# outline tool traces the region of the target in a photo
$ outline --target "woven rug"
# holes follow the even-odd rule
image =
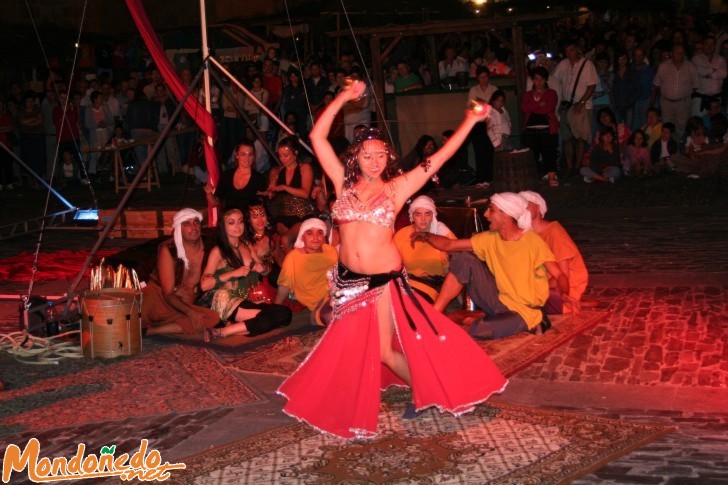
[[[260,483],[354,483],[361,484],[428,483],[449,484],[453,483],[550,484],[564,483],[590,472],[673,429],[662,425],[620,421],[602,417],[504,404],[481,405],[472,413],[457,418],[430,410],[413,420],[405,421],[400,417],[410,398],[408,392],[386,397],[379,414],[379,437],[369,441],[349,441],[323,434],[302,423],[291,424],[227,445],[179,460],[188,468],[172,477],[179,483],[219,484]]]
[[[41,430],[135,417],[150,416],[235,405],[262,400],[232,372],[225,368],[209,351],[177,345],[144,352],[138,355],[115,361],[89,360],[65,360],[56,366],[33,366],[19,363],[5,355],[0,358],[0,376],[5,384],[5,391],[0,393],[0,435],[33,430]]]
[[[579,334],[597,324],[610,314],[604,312],[584,311],[575,316],[557,316],[552,319],[553,329],[542,335],[536,335],[525,333],[502,339],[478,342],[485,351],[494,361],[504,375],[509,376],[514,374]],[[261,347],[228,363],[241,371],[288,376],[296,369],[309,353],[323,333],[323,330],[304,335],[287,337],[283,340]],[[461,311],[450,315],[456,322],[461,320],[464,315]]]

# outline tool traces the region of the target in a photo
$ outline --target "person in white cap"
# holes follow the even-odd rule
[[[290,294],[299,302],[313,312],[313,322],[322,324],[327,322],[319,320],[320,315],[317,310],[322,307],[329,298],[327,272],[336,265],[338,258],[338,253],[335,248],[326,243],[326,236],[328,228],[325,222],[317,218],[308,218],[301,224],[294,247],[286,256],[283,262],[278,280],[278,291],[275,303],[283,304]]]
[[[412,237],[413,241],[425,240],[437,249],[452,253],[450,268],[434,307],[442,312],[464,287],[475,305],[485,312],[485,316],[472,322],[469,333],[476,339],[493,339],[505,337],[526,331],[539,332],[551,327],[542,310],[549,296],[548,275],[557,280],[562,294],[569,294],[568,280],[559,268],[549,247],[539,236],[531,231],[531,218],[526,200],[518,194],[505,192],[493,195],[485,215],[490,223],[490,230],[477,234],[471,238],[454,240],[426,233],[415,233]]]
[[[199,283],[203,266],[210,249],[206,247],[201,236],[201,228],[202,214],[193,209],[186,208],[175,214],[172,225],[174,238],[161,243],[158,249],[157,266],[143,292],[142,317],[142,325],[147,335],[158,334],[183,333],[187,334],[202,333],[220,323],[220,318],[217,313],[207,308],[194,304],[200,292]]]
[[[423,195],[418,197],[411,202],[408,211],[412,224],[401,229],[394,234],[394,241],[402,256],[402,261],[408,273],[411,286],[422,295],[431,303],[435,301],[449,266],[449,257],[448,253],[440,251],[425,243],[419,242],[413,245],[411,241],[411,233],[416,232],[427,232],[444,236],[453,239],[457,238],[448,227],[437,219],[437,208],[432,198]]]
[[[541,195],[532,191],[523,191],[518,193],[528,201],[528,207],[532,220],[532,230],[540,236],[548,245],[554,254],[558,265],[562,272],[567,276],[570,287],[567,300],[562,299],[557,287],[557,283],[553,278],[549,278],[550,295],[545,308],[547,314],[573,313],[579,310],[581,298],[585,291],[588,284],[588,272],[581,254],[578,248],[570,236],[559,222],[544,219],[547,212],[547,204]]]

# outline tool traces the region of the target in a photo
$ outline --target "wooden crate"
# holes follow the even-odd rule
[[[115,212],[115,210],[98,210],[98,223],[100,228],[105,227],[108,223]],[[109,234],[109,238],[120,238],[126,235],[122,232],[123,211],[122,213],[114,225],[113,230]]]
[[[162,224],[163,234],[168,236],[172,234],[172,226],[173,218],[177,211],[162,211]]]
[[[156,210],[148,210],[144,211],[132,210],[125,210],[125,216],[126,238],[133,238],[152,239],[160,236],[160,230],[161,225],[159,221],[160,213]]]

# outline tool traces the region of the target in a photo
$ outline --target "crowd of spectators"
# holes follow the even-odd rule
[[[527,146],[533,151],[540,174],[553,186],[558,186],[558,176],[581,174],[585,181],[615,181],[625,175],[649,176],[671,171],[688,171],[691,177],[708,176],[719,168],[726,128],[728,34],[722,16],[701,19],[688,15],[655,23],[654,16],[605,19],[596,13],[584,18],[569,18],[555,22],[556,37],[548,37],[541,25],[526,33],[527,59],[515,59],[512,50],[494,36],[454,34],[445,37],[437,48],[439,59],[436,72],[430,72],[421,49],[404,47],[394,51],[384,72],[385,93],[413,92],[434,85],[434,89],[469,85],[469,99],[496,107],[487,123],[476,125],[470,137],[476,160],[452,162],[457,171],[446,175],[447,186],[478,183],[485,188],[493,179],[493,160],[497,152]],[[120,72],[108,69],[75,73],[50,72],[42,92],[29,89],[30,84],[12,83],[4,90],[0,104],[0,140],[15,151],[39,176],[49,180],[55,167],[54,179],[62,185],[111,181],[112,158],[98,148],[156,136],[169,123],[176,104],[157,68],[151,63],[145,69]],[[219,85],[213,80],[210,103],[219,134],[217,147],[223,171],[234,164],[234,148],[242,136],[258,140],[256,167],[275,167],[277,143],[291,134],[304,141],[315,120],[336,94],[352,80],[369,80],[364,60],[345,52],[337,58],[320,53],[300,61],[272,48],[257,60],[225,65],[253,96],[249,97],[225,76]],[[183,112],[175,121],[176,135],[165,142],[156,160],[159,172],[191,172],[201,184],[207,180],[200,149],[192,120]],[[370,125],[375,115],[371,86],[359,100],[348,103],[332,129],[332,137],[351,141],[356,127]],[[509,112],[505,107],[510,90],[500,90],[490,80],[497,77],[515,77],[517,63],[526,63],[528,91],[514,103],[523,113]],[[9,154],[0,152],[0,187],[9,190],[19,183],[37,188],[37,181],[15,166]],[[147,145],[139,144],[123,156],[126,171],[133,172],[147,156]],[[192,72],[188,61],[177,66],[184,85],[191,86]],[[281,128],[267,110],[284,121]],[[511,120],[521,120],[520,127],[511,127]],[[433,139],[425,126],[421,134]],[[204,100],[197,87],[192,94]]]

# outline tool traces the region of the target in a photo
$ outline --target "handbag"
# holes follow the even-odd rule
[[[575,93],[578,85],[579,80],[585,65],[588,60],[584,59],[577,74],[576,80],[575,80],[572,91],[571,96],[569,101],[561,101],[559,108],[559,114],[561,115],[567,111],[573,106],[573,102],[575,97]]]

